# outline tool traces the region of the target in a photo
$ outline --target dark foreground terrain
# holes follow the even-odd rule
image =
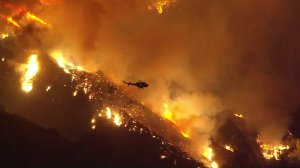
[[[97,130],[85,133],[77,142],[71,142],[64,138],[54,129],[45,129],[31,122],[17,116],[8,114],[1,108],[0,113],[0,167],[88,167],[194,167],[201,166],[197,162],[180,156],[180,152],[175,148],[168,148],[175,153],[163,159],[160,158],[164,152],[159,141],[154,139],[147,135],[129,132],[124,128],[115,128],[104,122]]]
[[[9,167],[182,167],[186,168],[193,167],[205,167],[191,159],[184,157],[185,154],[175,147],[171,146],[162,146],[160,141],[151,137],[150,135],[133,132],[129,132],[126,128],[120,128],[114,127],[104,120],[98,125],[96,130],[84,133],[78,141],[70,141],[61,136],[56,129],[45,129],[33,123],[18,116],[6,113],[2,107],[0,113],[0,168]],[[240,145],[246,145],[243,150],[237,151],[236,154],[223,151],[215,143],[216,152],[223,155],[222,159],[227,159],[223,167],[234,168],[251,167],[290,168],[300,167],[294,163],[292,164],[286,161],[272,161],[265,163],[259,158],[259,154],[255,153],[255,150],[251,149],[251,145],[244,142],[246,138],[241,138],[237,140]],[[222,129],[229,128],[224,132],[237,131],[233,124],[228,122]],[[219,141],[227,140],[225,136],[223,139],[216,139]],[[161,155],[166,155],[166,158],[161,158]]]

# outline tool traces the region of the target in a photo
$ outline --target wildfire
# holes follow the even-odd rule
[[[67,66],[65,65],[70,63],[67,63],[67,62],[62,53],[58,52],[53,52],[51,55],[56,61],[59,67],[64,69],[65,70],[66,68]],[[67,73],[68,72],[69,72],[68,70],[67,72],[65,71]]]
[[[181,134],[186,138],[190,138],[190,135],[187,133],[183,131],[181,131]]]
[[[50,25],[40,18],[34,15],[29,12],[26,13],[27,18],[31,19],[41,24],[45,25],[49,27],[51,27],[51,25]]]
[[[67,60],[61,52],[54,52],[50,54],[53,59],[55,59],[59,67],[63,69],[66,73],[71,74],[70,70],[74,69],[80,71],[81,71],[84,69],[80,66],[76,66],[72,63],[68,61]]]
[[[116,112],[121,111],[136,119],[145,123],[149,124],[147,118],[146,114],[151,116],[150,112],[146,110],[142,104],[137,102],[133,103],[132,102],[118,103],[121,101],[112,101],[123,99],[126,95],[114,85],[109,80],[102,76],[95,73],[90,73],[68,61],[61,52],[55,52],[51,54],[51,55],[58,65],[60,67],[64,70],[64,72],[71,75],[72,82],[76,84],[73,92],[73,96],[77,95],[78,91],[82,91],[86,95],[89,97],[89,100],[96,100],[98,99],[102,101],[105,100],[108,104],[105,108],[101,110],[96,113],[98,117],[104,118],[111,121],[111,123],[118,127],[124,124],[125,128],[127,124],[127,120],[126,122],[123,121],[127,118],[121,113]],[[164,103],[162,117],[171,122],[175,124],[176,130],[185,138],[190,138],[190,135],[182,129],[181,125],[177,124],[174,118],[173,112],[169,108],[168,104]],[[208,158],[210,158],[208,163],[209,167],[218,168],[218,164],[212,159],[213,156],[211,147],[208,150]],[[91,119],[91,129],[96,129],[96,120]],[[139,131],[134,122],[132,128],[130,125],[129,131]],[[104,85],[109,87],[109,92],[107,92],[107,87],[100,87]],[[153,138],[157,137],[153,134]]]
[[[214,161],[214,162],[211,163],[211,168],[219,168],[219,167],[218,163]]]
[[[171,3],[175,3],[177,1],[175,0],[162,0],[158,1],[154,3],[153,4],[148,6],[148,8],[149,10],[156,9],[158,13],[158,14],[162,14],[164,10],[164,8],[169,6]]]
[[[6,20],[10,23],[19,28],[21,28],[21,27],[10,15],[9,18],[8,16]]]
[[[211,147],[207,147],[209,148],[206,148],[203,155],[205,156],[203,157],[206,157],[210,162],[212,160],[213,156],[213,149]]]
[[[112,114],[110,108],[108,106],[106,109],[106,115],[107,119],[111,119]]]
[[[0,36],[1,40],[5,39],[9,37],[9,33],[2,33]]]
[[[163,117],[168,120],[175,124],[176,123],[174,119],[173,113],[169,110],[169,108],[168,104],[164,103],[164,108]]]
[[[39,70],[38,56],[35,54],[34,54],[29,57],[28,62],[25,66],[25,73],[22,79],[22,90],[26,92],[30,92],[33,88],[33,82],[34,78],[37,74]]]
[[[208,148],[205,148],[203,155],[208,161],[208,167],[213,168],[219,168],[219,166],[217,162],[213,160],[214,155],[213,153],[213,149],[210,147],[206,147]]]
[[[117,113],[115,113],[114,116],[114,120],[113,121],[116,126],[121,126],[122,125],[122,121],[120,115]]]
[[[233,147],[229,145],[225,145],[224,148],[229,151],[234,152],[234,148]]]
[[[265,144],[259,139],[259,135],[256,140],[259,145],[260,145],[261,151],[263,155],[264,158],[268,160],[271,159],[280,160],[280,157],[291,148],[290,147],[289,145],[281,145],[283,144],[277,145],[273,145]]]
[[[107,118],[105,119],[111,120],[112,120],[112,121],[115,125],[119,127],[120,126],[123,124],[123,119],[120,114],[114,111],[113,113],[111,110],[112,109],[108,107],[107,106],[105,111],[102,110],[101,113],[98,114],[98,117],[102,117],[104,116]],[[96,120],[94,119],[92,119],[91,122],[93,124],[95,124]]]
[[[163,115],[162,115],[164,119],[165,119],[172,122],[173,124],[177,124],[174,118],[174,114],[173,113],[169,108],[168,104],[166,103],[162,104],[164,105],[164,108]],[[190,138],[190,134],[189,134],[185,131],[183,131],[183,130],[179,128],[181,135],[186,138]]]
[[[267,159],[271,159],[280,160],[280,156],[286,151],[290,149],[291,148],[287,145],[278,145],[274,146],[265,144],[261,144],[263,145],[260,145],[262,152],[264,158]]]
[[[66,60],[62,53],[58,52],[53,52],[51,55],[57,63],[59,67],[61,67],[64,71],[65,73],[70,74],[71,74],[72,77],[72,81],[77,79],[78,77],[77,75],[81,73],[79,72],[87,72],[82,67],[74,65],[74,64]],[[88,95],[89,99],[91,100],[95,97],[93,92],[90,92],[90,88],[92,87],[91,81],[88,81],[88,79],[86,79],[82,82],[78,83],[76,87],[74,93],[73,91],[73,96],[75,96],[77,95],[79,90],[82,89],[83,93]],[[114,111],[113,113],[110,107],[106,107],[105,114],[105,115],[108,120],[112,120],[113,123],[117,126],[121,126],[123,122],[122,120],[123,120],[120,114]],[[93,129],[95,129],[97,127],[94,125],[96,121],[94,118],[91,120],[92,128]],[[97,115],[100,117],[104,116],[100,113]]]

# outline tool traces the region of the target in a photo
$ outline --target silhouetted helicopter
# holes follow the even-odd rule
[[[145,82],[141,81],[135,82],[137,83],[127,82],[123,81],[123,83],[127,84],[128,86],[131,85],[135,86],[141,89],[142,89],[149,86],[150,85]]]

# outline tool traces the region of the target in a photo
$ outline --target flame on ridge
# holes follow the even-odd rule
[[[183,137],[187,138],[191,138],[191,135],[186,131],[185,131],[181,128],[180,127],[179,123],[178,125],[177,122],[175,120],[173,112],[169,109],[169,107],[167,103],[163,103],[164,108],[162,116],[163,118],[171,122],[177,126],[179,131]]]
[[[155,2],[147,7],[149,8],[147,9],[151,10],[155,9],[156,10],[158,14],[162,14],[164,10],[164,8],[168,7],[171,3],[175,3],[177,1],[175,0],[160,0],[156,2]]]
[[[273,159],[278,160],[282,159],[280,157],[291,148],[290,147],[289,145],[284,145],[280,144],[278,145],[274,145],[266,144],[261,141],[260,142],[259,135],[256,140],[261,149],[262,154],[264,158],[268,160]]]
[[[206,147],[204,151],[203,155],[208,161],[208,163],[206,163],[208,167],[213,168],[219,168],[219,166],[217,162],[213,160],[214,155],[213,150],[211,147]]]
[[[39,70],[39,68],[38,55],[34,54],[33,54],[29,57],[28,62],[26,65],[22,65],[24,70],[25,70],[24,74],[22,78],[22,89],[23,91],[28,93],[28,92],[32,91],[33,87],[33,81]]]
[[[50,25],[46,22],[40,18],[33,14],[29,12],[26,13],[27,18],[31,19],[39,23],[47,26],[51,28],[51,25]]]
[[[7,21],[13,25],[19,28],[21,28],[21,26],[10,16],[6,18]]]

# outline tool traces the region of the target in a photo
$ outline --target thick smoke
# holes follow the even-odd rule
[[[217,125],[216,115],[231,111],[245,115],[247,121],[260,132],[263,140],[270,143],[278,143],[288,126],[291,114],[299,108],[300,94],[300,59],[299,55],[300,29],[299,13],[300,3],[296,0],[267,0],[259,3],[249,0],[241,1],[233,0],[229,1],[179,0],[165,9],[163,14],[159,15],[155,10],[148,10],[148,5],[155,1],[126,0],[67,0],[56,6],[51,6],[44,10],[36,9],[37,14],[52,24],[52,30],[48,35],[43,33],[40,42],[44,49],[50,52],[57,50],[61,51],[73,61],[92,71],[100,70],[120,85],[122,80],[133,81],[144,80],[150,83],[150,87],[144,90],[138,90],[134,88],[128,88],[128,93],[137,98],[157,112],[163,114],[165,102],[169,105],[169,110],[175,113],[173,117],[181,129],[191,134],[193,143],[198,146],[207,145]]]
[[[299,76],[300,58],[297,54],[299,51],[300,34],[299,11],[300,3],[296,0],[255,2],[250,0],[242,1],[233,0],[229,1],[179,0],[170,6],[160,15],[146,7],[153,2],[132,0],[128,1],[116,0],[105,1],[99,0],[71,0],[65,1],[55,10],[49,9],[43,14],[53,25],[53,31],[59,34],[59,38],[48,40],[57,43],[51,50],[61,50],[75,62],[82,65],[91,70],[101,70],[116,82],[120,84],[122,80],[134,81],[143,80],[150,82],[150,87],[144,90],[129,89],[128,92],[141,100],[156,111],[163,111],[163,103],[169,104],[170,108],[179,124],[190,133],[192,137],[210,137],[216,124],[214,116],[226,110],[244,114],[253,127],[258,129],[264,141],[278,142],[288,126],[290,113],[296,111],[299,106],[300,94]]]

